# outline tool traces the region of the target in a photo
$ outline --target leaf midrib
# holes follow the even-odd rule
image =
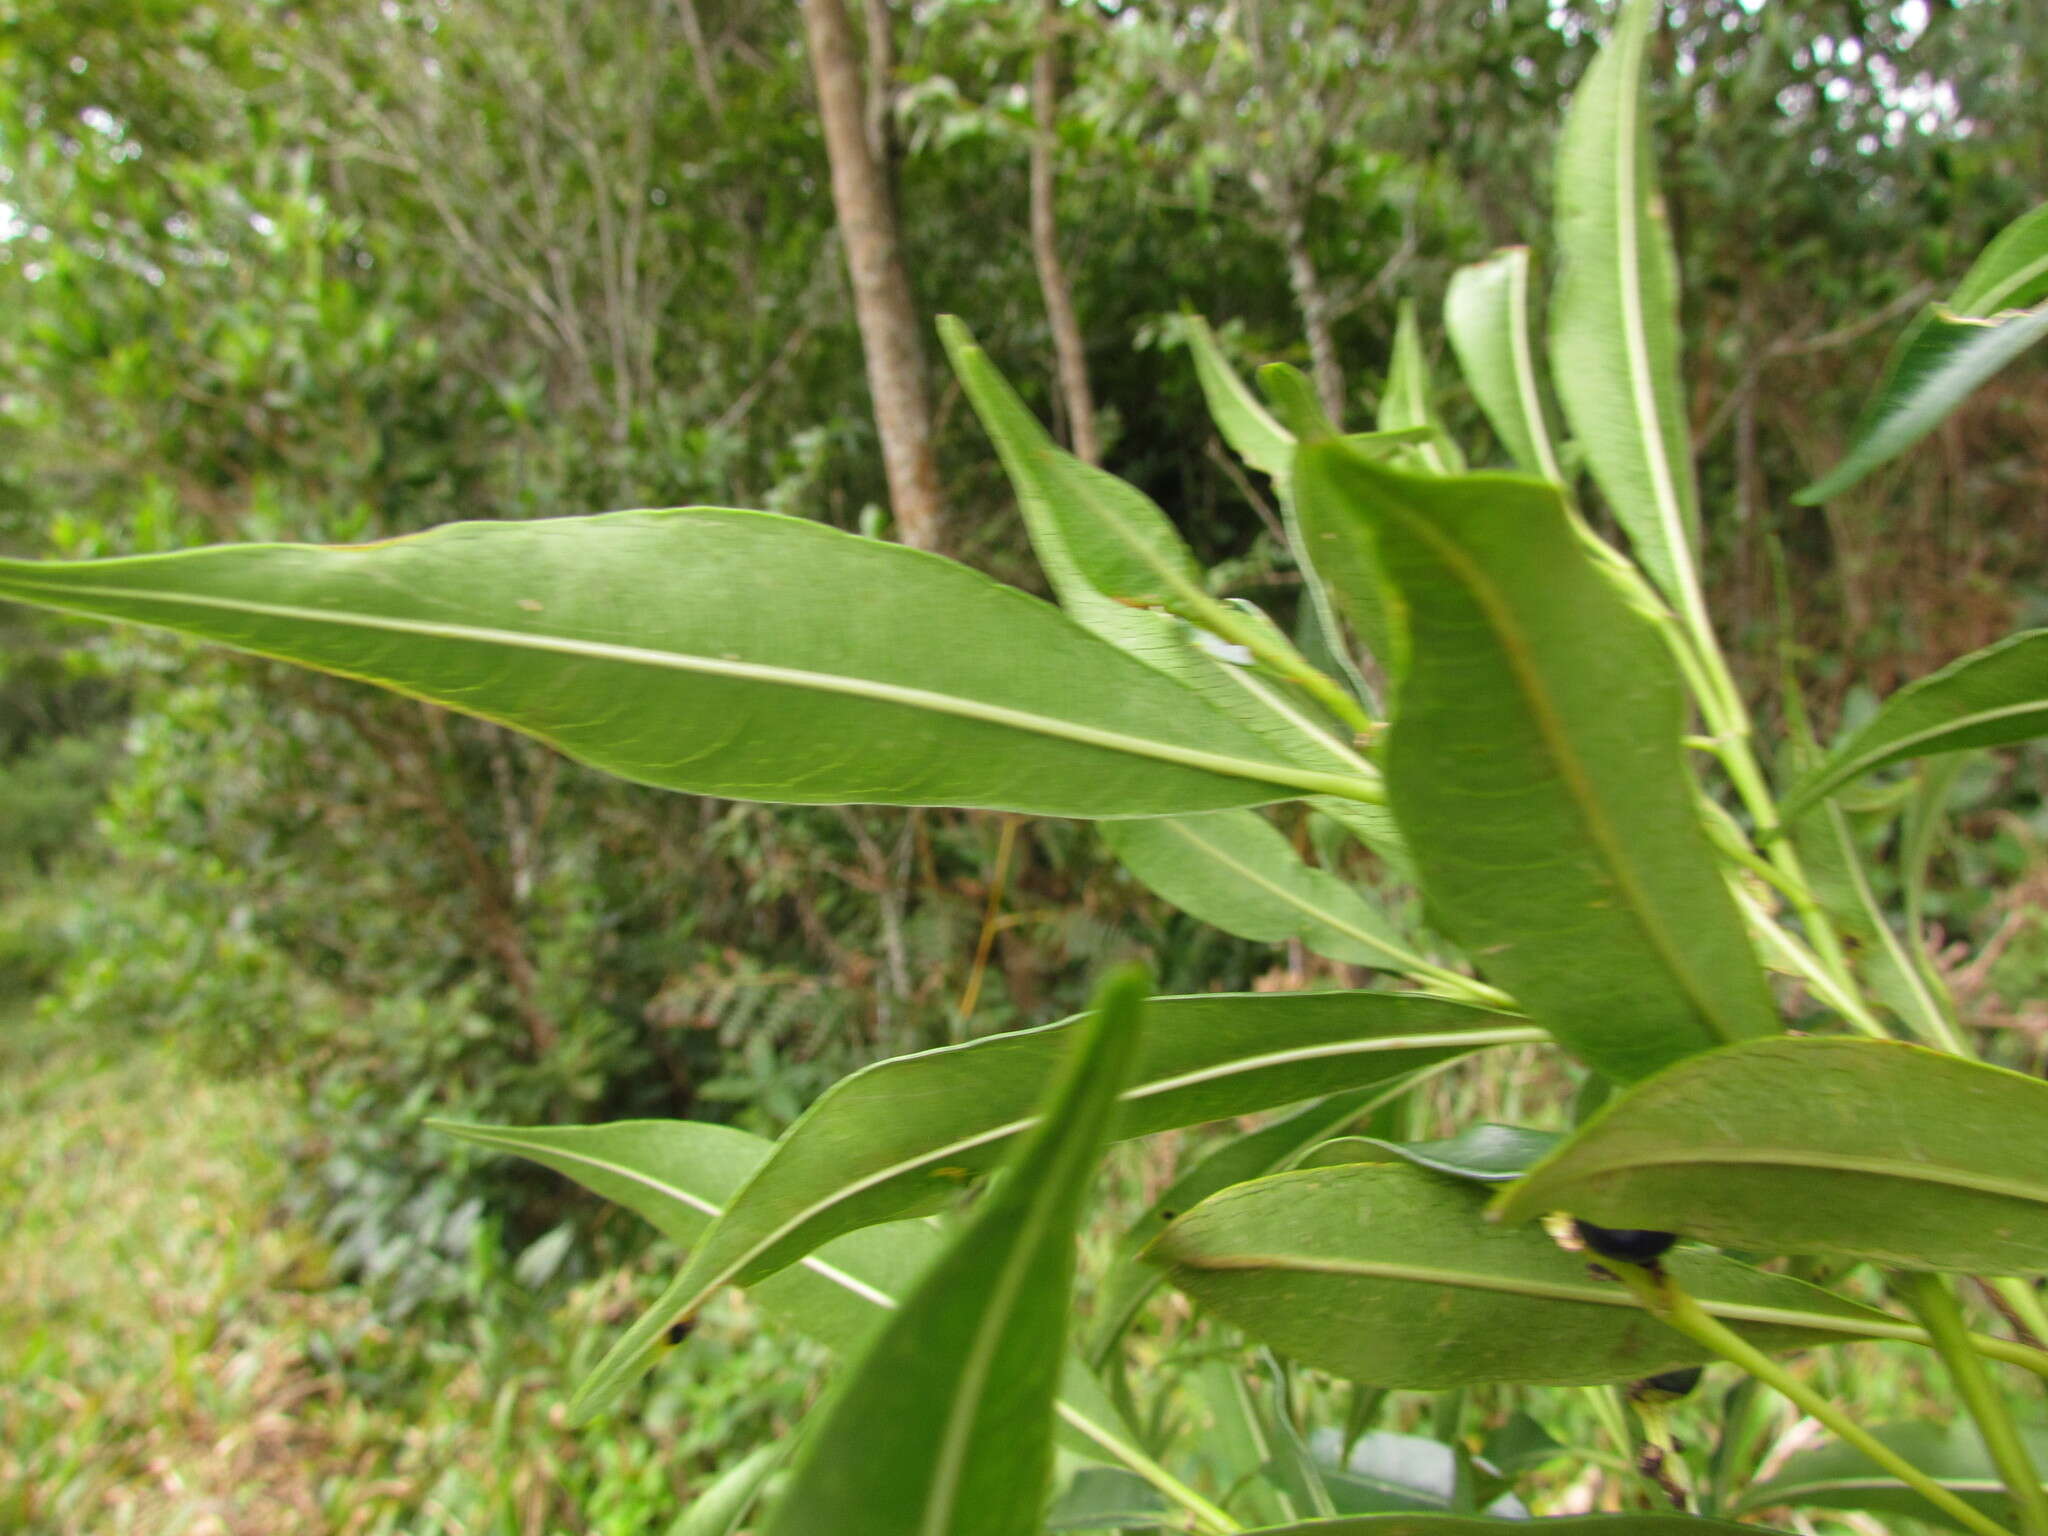
[[[1702,1149],[1610,1160],[1594,1160],[1565,1177],[1567,1185],[1600,1178],[1688,1167],[1763,1166],[1855,1173],[1964,1190],[2039,1204],[2048,1204],[2048,1180],[2027,1181],[1900,1158],[1838,1154],[1791,1147],[1750,1145],[1738,1148]],[[1528,1199],[1515,1202],[1526,1208]]]
[[[1624,1287],[1529,1280],[1439,1266],[1391,1262],[1313,1258],[1299,1255],[1260,1253],[1191,1256],[1169,1252],[1168,1262],[1190,1270],[1224,1272],[1276,1271],[1397,1281],[1645,1311],[1638,1299]],[[1716,1317],[1745,1322],[1786,1325],[1861,1337],[1923,1342],[1925,1332],[1907,1324],[1695,1296],[1700,1306]]]
[[[688,673],[726,677],[865,699],[966,719],[1240,779],[1377,803],[1381,792],[1357,779],[1278,763],[1269,764],[1143,738],[962,696],[853,676],[516,630],[315,609],[198,594],[168,594],[151,590],[68,582],[50,588],[0,569],[0,587],[33,593],[37,601],[66,609],[65,593],[172,608],[193,607],[289,621],[495,645]],[[221,641],[233,649],[305,666],[299,659],[254,644]],[[316,667],[320,671],[388,686],[382,678],[337,667]],[[498,717],[466,705],[453,706],[489,719]]]

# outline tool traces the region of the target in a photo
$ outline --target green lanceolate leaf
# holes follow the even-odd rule
[[[1525,1010],[1606,1076],[1628,1082],[1692,1053],[1778,1028],[1762,974],[1703,831],[1680,741],[1686,699],[1664,643],[1589,550],[1554,487],[1518,476],[1483,474],[1446,479],[1399,473],[1333,444],[1304,444],[1297,457],[1304,525],[1313,543],[1372,548],[1405,622],[1394,718],[1381,753],[1390,803],[1416,861],[1434,922]]]
[[[1563,488],[1566,483],[1555,453],[1540,394],[1529,314],[1530,256],[1526,247],[1510,247],[1455,271],[1446,291],[1444,314],[1445,328],[1468,385],[1516,467]]]
[[[1669,230],[1655,186],[1648,127],[1642,98],[1645,48],[1659,0],[1627,0],[1611,36],[1572,98],[1557,161],[1555,228],[1560,260],[1550,327],[1554,385],[1590,470],[1654,582],[1682,615],[1703,617],[1697,569],[1698,511],[1679,365],[1677,269]]]
[[[1206,322],[1196,317],[1188,322],[1187,331],[1199,382],[1212,417],[1225,442],[1244,461],[1276,482],[1284,482],[1291,466],[1294,438],[1265,408],[1228,363]]]
[[[2048,202],[2017,218],[1989,243],[1949,299],[1949,308],[1960,315],[1987,316],[2006,310],[2031,306],[2048,298]]]
[[[1059,449],[958,321],[946,316],[940,324],[953,364],[1012,481],[1035,551],[1063,607],[1084,627],[1190,689],[1298,767],[1377,785],[1377,772],[1351,744],[1350,731],[1282,678],[1307,678],[1341,710],[1346,701],[1339,688],[1316,673],[1275,626],[1209,596],[1201,568],[1163,511],[1135,488]],[[1251,657],[1227,660],[1188,619],[1253,646],[1273,670],[1256,668]],[[1380,827],[1374,847],[1399,845],[1390,825]]]
[[[1743,1488],[1732,1512],[1739,1514],[1778,1507],[1843,1509],[1954,1526],[1951,1516],[1875,1465],[1852,1446],[1831,1443],[1795,1453],[1768,1479]],[[1875,1438],[1992,1520],[2012,1526],[2016,1519],[2012,1503],[1973,1426],[1912,1423],[1872,1427]],[[2036,1429],[2022,1433],[2036,1462],[2048,1457],[2048,1434]]]
[[[528,1158],[635,1212],[680,1247],[691,1248],[723,1213],[734,1194],[772,1153],[773,1142],[731,1127],[679,1120],[654,1120],[571,1127],[501,1127],[429,1121],[433,1127],[473,1143]],[[839,1237],[749,1289],[750,1298],[773,1318],[848,1357],[860,1351],[929,1265],[942,1244],[939,1230],[926,1221],[887,1223]],[[1068,1358],[1057,1409],[1069,1447],[1089,1456],[1129,1457],[1139,1443],[1094,1376],[1075,1358]]]
[[[1359,698],[1373,698],[1351,655],[1327,583],[1303,542],[1293,504],[1291,478],[1294,437],[1263,406],[1224,357],[1205,321],[1192,319],[1187,331],[1199,382],[1212,417],[1226,442],[1247,463],[1270,478],[1277,492],[1288,548],[1301,574],[1322,645]]]
[[[1925,435],[1980,385],[2048,332],[2048,203],[2019,218],[1989,244],[1946,303],[1927,307],[1903,332],[1888,358],[1878,385],[1852,433],[1851,446],[1830,474],[1796,494],[1795,501],[1811,504],[1836,496]]]
[[[1010,1141],[1033,1128],[1038,1104],[1082,1018],[880,1063],[836,1083],[790,1130],[693,1254],[686,1270],[608,1355],[598,1372],[623,1386],[649,1364],[666,1327],[724,1284],[752,1285],[836,1235],[947,1203],[977,1175],[999,1165]],[[1137,1068],[1120,1101],[1112,1134],[1129,1137],[1273,1107],[1391,1079],[1484,1046],[1540,1040],[1540,1033],[1514,1017],[1411,994],[1325,993],[1166,998],[1154,1000]]]
[[[1784,796],[1784,814],[1788,821],[1868,772],[1896,762],[1973,748],[2013,744],[2048,733],[2048,629],[2019,633],[1962,658],[1889,696],[1873,717],[1827,753]]]
[[[1484,1221],[1485,1189],[1404,1164],[1357,1164],[1287,1173],[1227,1189],[1172,1225],[1148,1252],[1175,1285],[1222,1318],[1304,1364],[1374,1386],[1431,1390],[1496,1383],[1586,1384],[1630,1379],[1708,1361],[1713,1353],[1651,1317],[1625,1288],[1590,1272],[1584,1258],[1563,1252],[1535,1226],[1500,1227]],[[1901,1331],[1895,1319],[1786,1277],[1768,1275],[1712,1253],[1682,1252],[1669,1265],[1700,1303],[1762,1349],[1782,1350]]]
[[[1774,1536],[1757,1525],[1741,1525],[1684,1514],[1630,1514],[1540,1519],[1504,1518],[1448,1514],[1391,1514],[1314,1521],[1282,1527],[1265,1527],[1244,1536]]]
[[[1518,1221],[1563,1208],[1604,1226],[1672,1230],[1748,1251],[1864,1258],[1897,1266],[2005,1274],[2048,1270],[2048,1082],[1917,1046],[1869,1039],[1813,1038],[1747,1042],[1683,1063],[1620,1095],[1496,1203],[1500,1218]]]
[[[1349,963],[1408,974],[1468,992],[1475,985],[1428,961],[1355,889],[1330,872],[1308,864],[1280,832],[1256,812],[1242,811],[1105,824],[1104,837],[1119,859],[1150,888],[1192,916],[1230,933],[1270,944],[1296,939],[1315,953]],[[1488,1000],[1500,1006],[1508,1000],[1496,994]]]
[[[767,1536],[1037,1536],[1052,1468],[1054,1405],[1071,1296],[1076,1226],[1123,1088],[1137,1059],[1145,980],[1128,973],[1106,984],[1087,1023],[1068,1036],[1066,1057],[1031,1134],[1017,1148],[1006,1178],[992,1189],[854,1367],[834,1385],[799,1453],[790,1484],[764,1528]]]
[[[1185,1171],[1120,1238],[1115,1260],[1099,1288],[1096,1304],[1097,1330],[1086,1353],[1098,1370],[1107,1362],[1121,1336],[1163,1280],[1158,1269],[1141,1261],[1140,1253],[1172,1220],[1222,1189],[1280,1170],[1333,1132],[1366,1115],[1388,1098],[1408,1091],[1414,1080],[1406,1077],[1389,1086],[1359,1089],[1326,1098],[1288,1117],[1224,1144]]]
[[[1346,1137],[1318,1148],[1304,1162],[1305,1167],[1397,1159],[1446,1176],[1484,1184],[1499,1184],[1519,1178],[1557,1146],[1562,1137],[1555,1133],[1502,1124],[1484,1123],[1470,1127],[1451,1138],[1427,1141],[1397,1142],[1375,1137]]]
[[[1169,813],[1256,803],[1298,792],[1360,794],[1355,778],[1299,768],[1183,687],[1123,655],[1040,602],[940,558],[774,514],[692,509],[517,523],[469,523],[362,547],[251,545],[82,563],[0,562],[0,597],[76,613],[153,625],[391,688],[515,727],[622,778],[693,792],[804,803],[941,804],[1084,816]]]
[[[1878,387],[1853,428],[1849,448],[1828,475],[1795,493],[1795,502],[1812,505],[1838,496],[1879,466],[1907,450],[1934,429],[1983,384],[2048,335],[2048,302],[2030,308],[1981,317],[1963,315],[1936,305],[1912,328],[1888,361]]]
[[[1383,432],[1423,429],[1428,436],[1407,454],[1418,467],[1437,474],[1462,473],[1466,467],[1463,455],[1440,421],[1432,403],[1428,364],[1424,356],[1414,306],[1411,300],[1403,300],[1399,307],[1395,340],[1376,423]]]
[[[772,1152],[772,1142],[731,1127],[681,1120],[642,1120],[591,1126],[510,1127],[430,1121],[431,1127],[472,1143],[529,1159],[636,1213],[682,1249],[693,1247]],[[898,1222],[842,1236],[752,1289],[753,1300],[771,1314],[844,1355],[858,1350],[929,1263],[941,1244],[937,1230],[925,1222]]]

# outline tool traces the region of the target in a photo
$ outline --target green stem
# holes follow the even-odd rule
[[[1247,622],[1235,609],[1205,594],[1188,590],[1166,605],[1168,610],[1227,641],[1243,647],[1274,672],[1301,687],[1354,732],[1370,735],[1379,725],[1341,685],[1314,666],[1290,646],[1279,642],[1260,626]]]
[[[1799,1408],[1927,1500],[1957,1524],[1979,1536],[2017,1536],[1991,1520],[1875,1438],[1828,1400],[1707,1312],[1663,1272],[1603,1259],[1602,1265],[1618,1276],[1652,1313],[1673,1328],[1745,1370],[1792,1401]]]
[[[2012,1498],[2023,1536],[2048,1536],[2048,1495],[2001,1393],[1992,1382],[1952,1293],[1940,1277],[1927,1271],[1895,1275],[1892,1282],[1928,1330],[2000,1476]]]
[[[1091,1426],[1080,1424],[1077,1419],[1069,1419],[1132,1471],[1187,1511],[1195,1520],[1197,1529],[1213,1536],[1237,1536],[1246,1528],[1225,1511],[1182,1482],[1140,1449],[1121,1440],[1110,1441]]]
[[[1730,882],[1731,893],[1753,930],[1777,951],[1786,964],[1807,980],[1817,995],[1862,1033],[1878,1039],[1892,1039],[1892,1035],[1870,1011],[1857,993],[1828,971],[1819,958],[1784,930],[1738,883]]]
[[[2041,1298],[2028,1280],[2018,1277],[2006,1276],[1993,1278],[1988,1282],[2012,1310],[2026,1331],[2037,1341],[2048,1341],[2048,1308],[2044,1308]]]

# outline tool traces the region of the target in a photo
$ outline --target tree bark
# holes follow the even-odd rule
[[[1345,385],[1333,337],[1329,298],[1309,248],[1305,219],[1297,208],[1284,213],[1282,230],[1290,287],[1301,314],[1310,351],[1313,378],[1322,409],[1340,429],[1344,424]]]
[[[1057,79],[1060,0],[1043,0],[1040,41],[1034,64],[1032,91],[1034,126],[1029,175],[1031,244],[1055,351],[1057,377],[1068,419],[1071,450],[1088,464],[1099,464],[1101,455],[1082,332],[1075,313],[1070,285],[1059,254],[1055,202]]]
[[[845,252],[896,530],[902,542],[925,550],[940,547],[943,522],[919,327],[900,253],[897,227],[884,178],[870,151],[856,44],[842,0],[803,0],[802,11],[830,165],[835,212]]]

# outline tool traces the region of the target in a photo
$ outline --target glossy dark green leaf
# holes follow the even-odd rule
[[[1115,1258],[1098,1291],[1096,1305],[1097,1329],[1087,1351],[1090,1361],[1101,1368],[1149,1296],[1164,1282],[1158,1269],[1139,1260],[1140,1253],[1173,1219],[1224,1188],[1280,1170],[1334,1131],[1371,1112],[1385,1098],[1408,1090],[1404,1079],[1389,1087],[1363,1088],[1329,1097],[1278,1121],[1225,1143],[1187,1169],[1121,1236]]]
[[[1588,547],[1552,485],[1513,475],[1423,477],[1388,469],[1332,444],[1304,444],[1296,458],[1304,528],[1312,544],[1371,549],[1399,604],[1405,634],[1393,721],[1381,752],[1389,798],[1419,870],[1434,922],[1529,1013],[1603,1074],[1627,1082],[1705,1048],[1778,1029],[1765,981],[1700,822],[1693,779],[1680,745],[1687,701],[1663,641]]]
[[[1557,153],[1555,226],[1559,257],[1550,329],[1554,384],[1587,465],[1651,579],[1682,615],[1702,616],[1697,565],[1698,509],[1680,365],[1677,268],[1668,224],[1657,192],[1644,101],[1644,58],[1660,0],[1626,0],[1612,34],[1574,93]]]
[[[1831,1255],[1875,1260],[1895,1266],[2003,1274],[2048,1271],[2048,1082],[1915,1045],[1859,1038],[1796,1038],[1744,1043],[1688,1061],[1618,1096],[1527,1177],[1501,1194],[1496,1209],[1504,1220],[1523,1221],[1560,1208],[1607,1226],[1675,1231],[1751,1252]]]
[[[1556,1133],[1493,1123],[1473,1125],[1454,1137],[1428,1141],[1399,1142],[1370,1137],[1344,1138],[1361,1155],[1327,1156],[1320,1147],[1307,1163],[1316,1167],[1335,1162],[1383,1161],[1393,1157],[1437,1173],[1478,1183],[1506,1183],[1523,1175],[1562,1140]]]
[[[1124,1085],[1136,1060],[1146,982],[1127,973],[1106,984],[1087,1023],[1069,1034],[1065,1059],[1032,1131],[1021,1140],[1007,1171],[958,1231],[858,1362],[834,1383],[798,1453],[790,1482],[764,1527],[764,1536],[899,1536],[912,1531],[958,1536],[1037,1536],[1048,1492],[1054,1443],[1054,1408],[1071,1300],[1076,1226]]]
[[[1226,932],[1268,943],[1298,940],[1314,953],[1345,962],[1425,978],[1444,978],[1448,973],[1415,951],[1408,939],[1357,890],[1329,871],[1310,865],[1269,821],[1250,810],[1105,823],[1104,837],[1121,862],[1151,888],[1185,912]]]
[[[1082,1018],[879,1063],[838,1082],[795,1124],[693,1252],[685,1271],[607,1356],[598,1370],[614,1391],[646,1368],[667,1326],[725,1283],[752,1285],[841,1233],[944,1205],[1002,1160],[1010,1141],[1027,1130]],[[1112,1134],[1128,1137],[1255,1111],[1397,1077],[1473,1049],[1542,1038],[1519,1018],[1412,994],[1328,993],[1195,996],[1154,1000],[1137,1070],[1121,1098]]]
[[[1908,759],[1982,747],[2012,744],[2048,733],[2048,629],[2019,633],[1968,655],[1890,695],[1874,715],[1833,748],[1788,791],[1783,802],[1783,815],[1790,820],[1870,771]]]
[[[646,1120],[592,1126],[508,1127],[428,1122],[435,1128],[470,1142],[538,1162],[638,1214],[677,1245],[690,1249],[721,1214],[735,1193],[770,1156],[774,1143],[729,1126],[678,1120]],[[861,1350],[931,1262],[941,1246],[940,1230],[926,1221],[886,1223],[839,1237],[749,1288],[750,1299],[772,1317],[848,1357]],[[1069,1448],[1093,1456],[1128,1454],[1138,1442],[1094,1376],[1075,1358],[1067,1360],[1058,1411]]]
[[[1906,451],[1940,424],[1977,389],[2048,335],[2048,302],[2032,308],[1979,317],[1958,314],[1944,306],[1934,306],[1908,334],[1888,362],[1875,392],[1852,430],[1851,442],[1840,461],[1821,479],[1795,493],[1794,501],[1812,505],[1840,495],[1882,464]]]
[[[1148,1252],[1198,1304],[1303,1364],[1371,1385],[1430,1390],[1505,1382],[1577,1384],[1628,1380],[1710,1360],[1712,1353],[1644,1312],[1626,1288],[1592,1273],[1583,1257],[1562,1252],[1539,1227],[1488,1224],[1484,1189],[1403,1164],[1371,1164],[1290,1172],[1226,1189],[1169,1227]],[[1896,1320],[1787,1277],[1764,1274],[1717,1255],[1697,1251],[1676,1253],[1669,1266],[1701,1303],[1761,1348],[1780,1351],[1897,1330]]]
[[[0,562],[0,598],[164,628],[381,685],[519,728],[617,776],[665,787],[748,799],[972,806],[1083,816],[1171,813],[1257,803],[1300,793],[1359,794],[1355,777],[1299,767],[1189,690],[1116,650],[1043,603],[943,559],[798,519],[713,508],[514,523],[466,523],[364,547],[248,545],[85,563]]]
[[[1954,1525],[1949,1515],[1848,1446],[1833,1442],[1794,1453],[1767,1479],[1744,1487],[1731,1512],[1740,1514],[1780,1507],[1858,1510],[1891,1517]],[[1881,1442],[1993,1521],[2015,1525],[2015,1510],[1973,1426],[1966,1424],[1909,1423],[1872,1427],[1871,1432]],[[2037,1465],[2048,1461],[2048,1432],[2037,1428],[2022,1432]]]
[[[1455,270],[1445,293],[1444,326],[1465,378],[1485,415],[1518,469],[1563,487],[1564,483],[1542,404],[1529,316],[1530,256],[1526,246],[1500,250],[1486,260]]]
[[[1760,1526],[1745,1524],[1740,1525],[1683,1514],[1629,1514],[1541,1519],[1501,1518],[1451,1514],[1390,1514],[1317,1521],[1281,1527],[1264,1527],[1243,1536],[1774,1536]]]

